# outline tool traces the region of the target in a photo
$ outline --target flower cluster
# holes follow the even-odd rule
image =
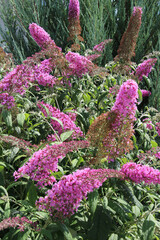
[[[138,97],[138,86],[136,82],[134,80],[130,79],[128,80],[121,85],[123,86],[121,86],[117,96],[116,99],[114,106],[112,107],[112,111],[116,111],[123,119],[127,118],[133,120],[131,121],[135,121],[136,120],[135,115],[137,109],[136,105]]]
[[[147,97],[151,95],[151,92],[147,90],[141,89],[142,95],[142,97]]]
[[[144,61],[136,68],[135,73],[135,75],[141,82],[143,78],[143,76],[147,76],[147,78],[150,72],[151,72],[152,68],[155,64],[157,61],[157,59],[155,58],[152,58],[148,59]]]
[[[79,19],[80,14],[80,10],[79,1],[77,0],[70,0],[69,5],[69,19]]]
[[[52,71],[51,63],[51,59],[46,59],[44,60],[43,60],[39,66],[36,65],[34,69],[34,77],[35,81],[37,81],[39,85],[50,87],[53,87],[57,82],[57,78],[51,75],[50,74],[51,70]]]
[[[110,42],[112,42],[112,39],[107,39],[105,40],[99,44],[95,46],[94,45],[93,51],[99,52],[103,52],[104,48],[105,50],[105,45],[109,43]]]
[[[134,130],[133,129],[133,124],[135,120],[136,120],[135,115],[137,109],[136,105],[138,96],[138,87],[137,83],[133,80],[129,80],[125,82],[124,82],[121,87],[116,98],[116,100],[114,105],[111,110],[115,112],[117,114],[116,119],[112,124],[111,130],[109,131],[108,132],[106,138],[105,137],[103,144],[107,149],[108,154],[109,152],[108,159],[112,161],[116,157],[120,156],[124,154],[133,148],[133,145],[131,140],[130,139],[133,134]]]
[[[89,140],[91,145],[98,148],[97,158],[100,159],[105,156],[107,160],[112,161],[118,157],[121,156],[133,148],[133,144],[130,139],[133,134],[133,124],[135,120],[135,114],[137,109],[136,104],[138,96],[138,86],[135,81],[130,79],[122,84],[119,91],[114,105],[109,113],[101,114],[91,125],[87,134]]]
[[[143,122],[146,124],[146,128],[150,130],[153,128],[152,123],[152,122],[149,118],[145,118],[144,120],[143,118]]]
[[[107,178],[117,177],[122,178],[124,177],[123,173],[119,173],[118,171],[111,169],[96,169],[84,168],[86,169],[79,170],[61,178],[61,180],[57,183],[55,183],[51,190],[48,190],[47,195],[43,198],[41,197],[36,203],[40,210],[47,210],[53,215],[55,219],[62,220],[67,217],[69,217],[74,214],[77,210],[79,206],[82,199],[87,197],[87,194],[95,189],[99,188]]]
[[[31,221],[25,217],[21,217],[17,216],[19,217],[10,217],[0,222],[0,231],[2,231],[3,230],[11,227],[14,228],[19,227],[17,228],[21,230],[19,231],[24,231],[26,228],[28,224],[28,226],[30,225],[34,227],[35,228],[36,228],[35,224]]]
[[[6,105],[9,109],[10,108],[15,105],[14,104],[14,98],[11,94],[18,93],[22,95],[23,95],[28,87],[29,87],[29,83],[37,83],[40,85],[52,87],[56,83],[57,79],[57,78],[49,74],[52,70],[51,66],[50,59],[45,59],[47,60],[42,61],[39,66],[37,65],[33,66],[25,65],[24,64],[18,65],[9,73],[4,77],[0,83],[0,92],[2,92],[0,99],[2,105]]]
[[[34,153],[32,157],[29,159],[27,163],[26,163],[15,172],[14,173],[15,180],[17,180],[22,177],[25,176],[29,176],[32,180],[37,181],[37,185],[40,187],[46,186],[47,185],[51,185],[56,181],[55,177],[51,175],[51,172],[55,172],[58,171],[58,160],[63,158],[69,152],[71,152],[75,150],[78,150],[78,148],[85,148],[89,146],[89,143],[86,141],[72,141],[70,142],[64,142],[59,144],[55,144],[51,146],[50,145],[46,145],[45,149],[41,149]]]
[[[0,103],[5,106],[9,109],[13,107],[15,104],[15,102],[14,104],[15,100],[14,97],[9,95],[8,93],[4,92],[2,93],[0,93]]]
[[[55,44],[53,40],[52,40],[50,36],[43,28],[39,26],[35,23],[33,23],[29,25],[29,30],[31,35],[35,41],[41,48],[45,48],[51,43]]]
[[[51,119],[50,121],[54,129],[55,130],[57,131],[59,135],[63,132],[68,131],[72,131],[73,129],[72,138],[75,139],[79,137],[83,137],[83,133],[79,127],[77,127],[75,123],[71,120],[70,116],[62,112],[58,109],[56,107],[52,107],[52,106],[43,102],[39,102],[37,105],[39,108],[47,118],[48,116],[48,115],[46,111],[43,107],[44,106],[48,109],[50,116],[56,118],[61,121],[62,125],[63,123],[63,128],[61,125],[58,121]],[[74,119],[75,121],[75,117],[74,115]]]
[[[71,70],[72,75],[78,75],[76,76],[80,77],[84,74],[87,73],[91,73],[94,66],[94,64],[89,60],[85,57],[80,55],[81,54],[71,52],[69,51],[66,55],[66,59],[68,60],[70,64],[69,63],[69,67]]]
[[[13,91],[17,93],[24,94],[25,90],[23,89],[28,87],[28,83],[30,79],[31,76],[30,69],[27,68],[27,66],[21,65],[17,65],[16,68],[12,69],[14,70],[12,71],[5,76],[0,83],[0,91],[7,91],[8,93],[13,92]]]
[[[135,54],[135,50],[136,42],[141,24],[142,10],[140,7],[134,7],[133,12],[128,25],[127,29],[123,35],[121,41],[120,40],[120,45],[118,50],[118,54],[115,58],[115,61],[122,61],[125,63],[130,63],[132,56],[136,55]]]
[[[84,41],[84,40],[81,36],[81,29],[82,31],[80,24],[80,18],[79,20],[80,14],[80,10],[79,1],[77,0],[70,0],[69,3],[69,19],[68,17],[69,23],[68,29],[69,31],[69,36],[67,40],[72,42],[71,49],[73,51],[79,51],[80,49],[80,47],[79,42],[76,41]]]
[[[140,183],[144,181],[145,183],[149,184],[153,183],[154,184],[160,184],[160,171],[158,170],[153,168],[146,165],[137,164],[133,162],[129,162],[129,163],[124,164],[121,169],[120,172],[124,173],[127,179],[128,178],[132,180],[132,181],[136,183]]]

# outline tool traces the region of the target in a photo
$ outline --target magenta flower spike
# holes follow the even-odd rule
[[[49,211],[52,216],[57,220],[63,221],[66,217],[69,217],[74,214],[77,210],[79,206],[82,199],[87,198],[87,194],[100,187],[106,179],[110,178],[115,177],[123,179],[125,175],[113,169],[94,169],[87,168],[79,170],[68,175],[64,175],[58,183],[55,183],[51,190],[48,190],[47,194],[44,198],[40,197],[36,204],[39,208],[41,210],[45,210]]]
[[[105,40],[99,44],[95,46],[94,45],[93,51],[99,52],[103,52],[103,51],[105,48],[106,44],[109,44],[107,43],[112,42],[112,39],[107,39]]]
[[[117,158],[125,154],[133,149],[133,143],[131,139],[134,132],[133,125],[135,119],[135,115],[137,107],[136,106],[138,95],[138,85],[134,80],[130,79],[123,83],[118,92],[115,103],[110,112],[104,113],[99,116],[95,120],[91,125],[87,134],[90,144],[98,149],[96,157],[93,159],[95,164],[104,159],[107,161],[113,161]]]
[[[69,13],[68,19],[69,23],[68,28],[69,32],[69,36],[67,40],[69,43],[70,41],[72,42],[71,49],[73,51],[79,51],[80,49],[79,41],[80,42],[85,40],[81,37],[81,29],[82,31],[80,24],[80,8],[79,1],[77,0],[70,0],[69,5]]]
[[[70,63],[69,66],[72,75],[77,75],[78,77],[82,77],[82,75],[88,73],[88,72],[91,73],[93,69],[94,65],[91,61],[87,58],[83,56],[78,53],[71,52],[69,51],[65,56],[69,63]]]
[[[151,95],[151,92],[147,90],[143,89],[141,89],[142,95],[142,97],[147,97]]]
[[[29,25],[29,27],[30,33],[33,38],[36,42],[41,48],[44,48],[52,42],[54,43],[54,42],[51,38],[49,34],[41,27],[35,23],[33,23]]]
[[[43,187],[48,185],[52,185],[56,181],[55,177],[51,175],[51,172],[57,172],[58,170],[58,163],[59,159],[62,159],[69,152],[71,152],[80,148],[85,148],[89,146],[89,143],[86,141],[71,141],[69,142],[64,142],[59,144],[55,144],[51,146],[50,145],[46,145],[46,147],[35,152],[29,160],[21,167],[16,171],[14,173],[15,180],[17,180],[22,177],[25,176],[29,176],[32,180],[37,182],[38,187]]]
[[[126,117],[133,120],[134,122],[135,118],[135,115],[137,107],[136,106],[138,95],[138,86],[136,82],[134,80],[130,79],[123,83],[116,98],[116,101],[113,107],[112,106],[112,110],[117,111],[121,118],[126,118]]]
[[[152,58],[148,59],[142,62],[136,69],[136,70],[135,76],[141,81],[142,81],[143,77],[144,76],[148,77],[149,73],[151,72],[152,68],[155,64],[157,61],[157,59],[155,58]]]
[[[133,162],[129,162],[129,163],[124,164],[121,169],[120,172],[124,173],[126,176],[126,178],[130,179],[134,182],[137,183],[141,183],[143,181],[148,184],[152,184],[150,183],[156,184],[160,184],[160,171],[151,167],[150,167],[146,165],[137,164]]]
[[[78,21],[80,14],[80,10],[79,1],[77,0],[70,0],[69,5],[69,19],[77,19]]]

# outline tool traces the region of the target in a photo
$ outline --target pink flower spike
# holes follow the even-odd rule
[[[120,172],[124,173],[126,176],[126,178],[128,178],[132,180],[132,181],[136,183],[140,183],[144,181],[145,183],[149,184],[153,183],[154,184],[160,184],[160,171],[151,167],[150,167],[146,165],[137,164],[133,162],[129,162],[129,163],[124,164],[121,169]]]
[[[141,89],[142,95],[142,97],[147,97],[151,95],[151,92],[150,91]]]
[[[55,144],[51,146],[50,145],[46,145],[46,147],[35,152],[29,160],[21,167],[15,172],[14,173],[15,180],[17,180],[22,177],[25,176],[29,176],[33,181],[37,181],[37,185],[40,187],[43,187],[48,185],[52,185],[56,181],[55,177],[51,175],[51,172],[57,172],[58,170],[58,160],[63,158],[69,152],[71,152],[75,150],[78,150],[78,148],[85,148],[89,146],[89,143],[86,141],[73,141],[69,142],[64,142],[60,144]]]
[[[41,210],[48,210],[53,217],[57,220],[62,220],[67,217],[69,217],[74,214],[77,210],[80,204],[81,200],[87,197],[87,194],[100,187],[106,179],[110,178],[115,177],[122,179],[124,178],[124,174],[117,171],[113,169],[94,169],[87,168],[79,170],[68,175],[64,176],[63,176],[59,182],[54,184],[54,185],[51,190],[48,190],[47,194],[44,198],[40,197],[36,204],[39,208]]]
[[[9,228],[13,227],[11,228],[16,228],[16,226],[19,230],[20,228],[20,231],[23,231],[27,228],[25,227],[34,226],[32,227],[36,228],[36,223],[34,223],[25,217],[21,217],[17,216],[18,217],[10,217],[0,222],[0,231],[4,231],[2,230]]]
[[[70,51],[65,55],[67,56],[65,56],[69,63],[69,67],[71,71],[71,75],[77,75],[78,77],[82,77],[82,75],[88,73],[92,72],[94,65],[91,61],[86,58],[87,57],[82,56],[78,53],[70,52]]]
[[[70,0],[69,5],[69,19],[79,19],[80,11],[79,1],[77,0]]]
[[[112,42],[112,39],[107,39],[105,40],[99,44],[95,46],[94,45],[93,51],[102,52],[103,52],[104,48],[105,50],[105,45],[109,43],[110,42]]]
[[[141,82],[143,78],[143,76],[147,76],[147,78],[149,74],[157,61],[157,59],[155,58],[151,58],[149,59],[148,59],[142,62],[136,69],[135,75]]]
[[[30,33],[33,38],[36,42],[41,48],[45,48],[46,46],[52,42],[53,44],[54,42],[51,38],[49,34],[41,27],[35,23],[33,23],[29,25],[29,27]]]

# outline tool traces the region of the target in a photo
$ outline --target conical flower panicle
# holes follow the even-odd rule
[[[29,30],[31,35],[35,41],[41,48],[45,48],[51,43],[55,44],[55,43],[51,38],[49,34],[41,27],[36,24],[37,23],[33,23],[29,25]]]
[[[99,44],[94,46],[93,49],[93,51],[98,52],[103,52],[103,50],[104,50],[106,45],[111,42],[112,42],[112,39],[107,39],[105,40]]]
[[[125,178],[127,178],[131,180],[136,183],[140,183],[144,181],[147,184],[152,184],[150,183],[156,184],[160,184],[160,171],[149,166],[140,164],[137,164],[133,162],[130,162],[123,165],[120,171],[121,172],[124,174],[125,174]]]
[[[145,60],[136,68],[135,73],[135,77],[139,78],[137,79],[141,81],[142,81],[143,77],[144,76],[148,77],[149,73],[153,70],[152,69],[157,61],[157,58],[150,58],[146,60]]]
[[[57,181],[53,175],[51,175],[51,172],[57,172],[58,170],[58,160],[63,158],[69,152],[77,151],[80,148],[85,148],[89,146],[89,143],[86,141],[71,141],[69,142],[63,142],[59,144],[54,143],[51,147],[50,145],[46,145],[46,147],[35,152],[29,160],[21,167],[16,171],[14,173],[15,180],[17,180],[22,177],[25,176],[29,176],[33,181],[37,181],[37,186],[42,187],[49,185],[53,185],[53,183]]]
[[[97,161],[94,163],[98,163],[100,159],[105,158],[110,161],[114,161],[118,157],[119,157],[128,152],[133,148],[133,144],[130,138],[131,138],[134,132],[133,128],[133,124],[135,120],[136,104],[138,96],[138,86],[135,81],[130,79],[122,84],[122,85],[117,96],[116,101],[113,107],[109,113],[105,113],[100,115],[91,125],[87,134],[89,142],[90,142],[91,146],[97,147],[97,156],[96,154]]]
[[[18,217],[11,217],[7,218],[0,222],[0,231],[3,231],[4,229],[11,228],[17,228],[21,231],[25,231],[26,229],[27,228],[32,227],[36,230],[38,230],[37,227],[36,221],[35,223],[25,217],[21,217],[17,216]]]
[[[97,68],[96,67],[96,65],[95,65],[89,60],[85,57],[81,55],[78,53],[71,52],[69,51],[65,56],[67,60],[69,63],[70,74],[73,75],[75,75],[79,77],[82,77],[82,75],[87,73],[92,74],[93,69]]]
[[[47,195],[43,198],[41,197],[36,203],[40,210],[45,210],[49,211],[52,216],[53,216],[55,220],[62,221],[66,218],[69,217],[74,214],[77,210],[79,206],[82,199],[87,198],[87,194],[100,187],[103,183],[105,181],[109,178],[115,177],[118,178],[123,179],[125,175],[124,174],[112,169],[94,169],[86,168],[84,169],[78,170],[69,175],[63,176],[59,182],[54,184],[54,185],[51,190],[48,190]]]
[[[137,42],[138,35],[140,28],[141,24],[142,10],[140,7],[134,7],[134,9],[128,25],[127,29],[123,35],[121,41],[120,40],[120,45],[117,52],[118,52],[118,54],[115,58],[115,61],[118,61],[124,63],[130,63],[131,59],[135,54],[136,40]]]
[[[69,32],[69,36],[67,40],[72,42],[71,49],[73,51],[79,51],[80,49],[79,41],[80,42],[85,40],[81,37],[81,32],[82,30],[80,24],[80,18],[79,20],[80,10],[79,1],[77,0],[70,0],[69,5],[69,17],[68,19],[69,23],[68,28]]]

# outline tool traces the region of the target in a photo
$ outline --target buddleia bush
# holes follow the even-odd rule
[[[136,240],[158,239],[160,226],[159,218],[160,150],[159,144],[160,134],[160,119],[158,110],[144,106],[144,99],[152,96],[152,91],[149,78],[154,77],[154,69],[157,63],[157,57],[151,54],[139,64],[132,61],[135,56],[136,41],[140,30],[142,15],[142,7],[134,7],[125,30],[122,35],[114,61],[107,63],[105,67],[98,66],[98,61],[108,44],[112,43],[112,39],[106,39],[85,51],[80,23],[79,0],[69,0],[69,22],[67,43],[69,48],[65,53],[44,29],[36,23],[30,23],[29,28],[30,35],[41,50],[24,59],[20,65],[12,64],[12,59],[1,50],[1,64],[10,65],[4,71],[0,83],[0,133],[0,151],[1,155],[0,168],[0,236],[3,240],[8,239],[13,239],[87,240],[138,239]],[[124,6],[122,2],[111,1],[116,6]]]

